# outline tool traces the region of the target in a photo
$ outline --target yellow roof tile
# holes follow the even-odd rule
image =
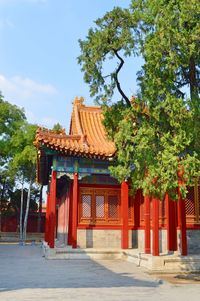
[[[60,152],[66,154],[78,155],[83,156],[89,156],[112,157],[116,150],[114,143],[107,138],[106,132],[102,123],[103,117],[102,111],[100,107],[88,107],[83,104],[83,97],[79,98],[75,98],[73,105],[73,110],[71,118],[70,130],[69,135],[66,135],[65,131],[63,130],[58,133],[42,128],[38,128],[36,135],[35,145],[38,149],[43,145],[59,151]]]

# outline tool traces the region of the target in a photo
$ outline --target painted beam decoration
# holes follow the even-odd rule
[[[53,170],[60,172],[73,173],[88,174],[92,175],[93,174],[100,174],[109,175],[110,173],[108,169],[109,163],[109,162],[96,159],[83,158],[79,158],[60,156],[54,156],[53,163]]]

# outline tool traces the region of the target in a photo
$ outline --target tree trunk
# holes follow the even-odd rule
[[[131,107],[131,103],[129,99],[125,94],[121,87],[120,83],[118,79],[118,75],[120,71],[124,64],[124,61],[117,51],[113,49],[113,51],[118,59],[120,60],[120,63],[115,72],[114,77],[115,82],[119,93],[120,93],[122,97],[125,101],[128,107]]]
[[[21,193],[21,197],[20,210],[20,241],[23,241],[23,225],[22,227],[23,223],[23,206],[24,190],[24,179],[22,179]]]
[[[189,73],[190,91],[191,103],[192,109],[194,109],[194,117],[193,124],[194,132],[193,139],[194,143],[194,147],[197,151],[199,148],[199,116],[200,110],[198,84],[197,74],[197,70],[194,57],[192,56],[191,56],[189,64]]]
[[[198,84],[196,74],[196,67],[195,60],[193,56],[191,56],[189,64],[189,74],[190,90],[190,94],[191,100],[195,102],[197,100],[198,96]]]
[[[37,231],[39,234],[41,231],[41,222],[42,208],[42,199],[43,185],[41,185],[40,188],[39,204],[38,218]]]
[[[23,241],[25,244],[26,239],[26,235],[27,225],[29,210],[30,201],[31,193],[32,182],[32,178],[31,177],[29,184],[29,186],[27,198],[26,210],[24,219],[23,234]]]

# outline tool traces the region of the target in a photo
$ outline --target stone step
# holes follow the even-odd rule
[[[46,248],[45,253],[45,257],[48,259],[75,259],[73,260],[80,259],[87,259],[104,260],[108,260],[121,259],[123,256],[121,249],[88,249],[78,249],[80,248],[75,249],[67,247],[63,248],[58,248],[54,249]]]
[[[74,249],[70,247],[57,248],[51,249],[47,245],[43,245],[44,253],[46,259],[54,259],[58,260],[62,259],[71,260],[125,260],[129,261],[148,270],[149,273],[178,273],[182,272],[182,273],[190,271],[191,272],[200,272],[200,255],[194,255],[182,256],[178,253],[170,254],[160,254],[160,256],[153,256],[150,254],[145,254],[140,252],[136,249],[129,249],[125,250],[117,249],[96,249],[92,248],[84,249]]]
[[[172,255],[164,254],[160,254],[160,256],[153,256],[149,254],[139,253],[133,251],[133,252],[129,250],[125,252],[125,256],[126,260],[134,263],[138,266],[140,266],[146,268],[151,274],[164,273],[174,273],[195,272],[199,272],[200,270],[200,255],[194,255],[182,256],[178,254],[170,254]]]

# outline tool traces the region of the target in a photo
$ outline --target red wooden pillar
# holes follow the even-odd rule
[[[49,240],[49,206],[50,198],[50,194],[48,191],[47,195],[46,210],[45,225],[45,240],[48,244]]]
[[[150,230],[150,198],[149,196],[145,196],[144,198],[144,202],[145,218],[145,252],[146,254],[150,254],[151,252],[151,247]]]
[[[177,242],[177,203],[178,202],[174,201],[172,203],[172,208],[174,221],[172,225],[173,225],[173,238],[174,236],[173,243],[173,249],[174,251],[177,250],[178,247]]]
[[[66,244],[68,244],[69,230],[69,218],[70,202],[70,185],[68,184],[66,197],[65,202],[65,215],[64,213],[65,219],[65,228],[67,231],[65,240]]]
[[[73,190],[73,202],[72,211],[73,209],[72,216],[72,248],[77,248],[77,232],[78,214],[78,174],[76,173],[74,173]]]
[[[168,251],[172,251],[173,250],[172,241],[172,229],[171,225],[173,221],[172,218],[172,211],[171,202],[168,194],[167,192],[165,197],[166,209],[166,221],[167,237],[167,249]]]
[[[69,200],[69,217],[68,232],[68,245],[72,245],[72,222],[73,206],[73,187],[72,183],[70,183]]]
[[[128,183],[124,181],[121,185],[121,200],[122,218],[122,225],[121,242],[121,248],[123,249],[127,249],[129,245],[128,229]]]
[[[181,249],[181,254],[182,256],[186,256],[187,254],[187,242],[186,225],[186,217],[185,204],[185,200],[182,198],[180,190],[180,188],[179,186],[178,193],[178,219],[181,239],[180,243]],[[181,181],[180,180],[179,185],[181,185]]]
[[[153,256],[159,256],[159,199],[153,197],[152,202],[152,217],[153,235]]]
[[[176,216],[175,205],[175,201],[170,200],[170,198],[168,194],[167,193],[165,198],[166,206],[166,219],[167,237],[167,247],[168,251],[173,251],[177,250],[177,240],[176,221]]]
[[[56,219],[56,171],[52,171],[51,183],[50,188],[50,197],[49,202],[50,200],[49,207],[49,244],[50,248],[54,248],[55,241],[55,237]]]

